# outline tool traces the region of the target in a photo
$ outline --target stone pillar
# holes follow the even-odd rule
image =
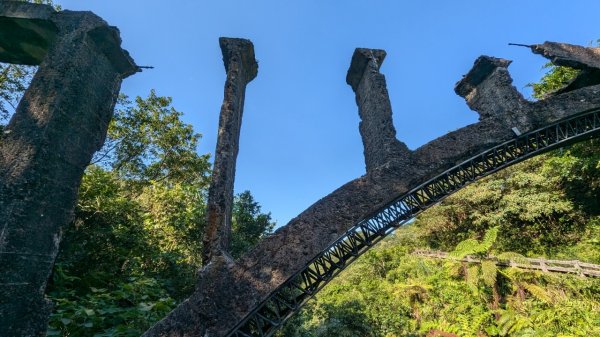
[[[229,245],[231,230],[233,195],[236,162],[239,146],[239,141],[245,95],[246,85],[256,77],[258,68],[255,58],[253,45],[250,40],[231,38],[220,38],[219,42],[227,75],[224,91],[224,98],[220,114],[217,142],[213,167],[212,180],[208,193],[207,212],[207,225],[203,241],[203,265],[208,264],[214,256],[229,256]]]
[[[486,56],[480,56],[475,62],[472,68],[455,86],[455,92],[466,100],[467,105],[473,110],[479,113],[481,121],[486,120],[494,120],[498,127],[510,129],[514,127],[523,131],[527,126],[531,125],[531,118],[535,116],[527,115],[532,106],[516,89],[512,84],[512,79],[507,69],[512,61],[504,59]]]
[[[61,239],[62,228],[72,220],[79,185],[85,168],[89,163],[94,152],[102,146],[120,87],[122,79],[136,72],[138,68],[126,52],[121,49],[118,30],[90,12],[54,12],[51,7],[20,2],[1,2],[0,7],[0,25],[17,27],[11,33],[0,37],[1,61],[34,64],[40,60],[39,68],[0,140],[0,336],[44,336],[51,305],[44,294]],[[36,44],[20,51],[15,49],[28,43]],[[27,41],[14,40],[25,37]]]
[[[386,55],[385,50],[357,48],[353,55],[350,67],[347,74],[346,81],[352,88],[355,94],[361,120],[359,127],[363,142],[366,167],[367,172],[391,161],[407,161],[411,153],[405,144],[396,139],[396,132],[392,119],[392,111],[384,75],[378,71]]]

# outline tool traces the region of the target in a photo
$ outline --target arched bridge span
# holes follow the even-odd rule
[[[378,242],[399,227],[407,223],[417,215],[472,182],[519,162],[550,150],[600,135],[600,109],[583,112],[577,115],[520,136],[483,152],[457,165],[398,197],[391,202],[356,224],[303,268],[285,281],[240,322],[228,335],[238,337],[271,336],[290,317],[342,270]]]
[[[200,272],[196,291],[166,317],[145,333],[145,337],[164,336],[272,336],[276,329],[341,270],[391,231],[470,182],[515,163],[548,150],[597,135],[600,127],[600,49],[547,42],[540,45],[531,46],[532,51],[548,58],[557,65],[566,65],[580,69],[579,76],[554,95],[535,102],[526,100],[514,87],[508,71],[509,60],[483,56],[477,59],[472,69],[457,83],[455,90],[480,117],[479,122],[453,131],[413,151],[397,139],[392,120],[392,113],[384,75],[378,71],[386,55],[384,50],[359,48],[355,50],[346,80],[354,92],[361,121],[359,128],[364,146],[366,174],[347,183],[318,201],[237,261],[229,260],[223,249],[217,247],[212,258]],[[246,79],[252,78],[254,67],[244,67],[252,64],[253,48],[249,41],[230,41],[223,52],[228,78],[241,78],[228,75],[236,70]],[[243,88],[243,85],[233,86],[226,85],[225,97],[240,98],[244,92],[229,92],[227,88]]]

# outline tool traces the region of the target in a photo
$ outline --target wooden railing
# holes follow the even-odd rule
[[[522,269],[539,270],[546,272],[571,273],[583,276],[600,277],[600,265],[583,262],[576,260],[554,260],[539,258],[525,258],[519,259],[519,262],[512,260],[500,260],[493,256],[490,256],[489,259],[495,261],[496,265],[506,267],[514,267]],[[415,250],[412,255],[434,258],[454,260],[462,262],[475,263],[480,263],[481,259],[470,256],[467,256],[461,259],[455,257],[446,252],[426,250]]]

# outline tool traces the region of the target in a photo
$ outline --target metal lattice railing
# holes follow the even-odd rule
[[[600,131],[600,109],[584,112],[531,132],[524,134],[473,157],[435,177],[397,198],[370,216],[360,221],[311,261],[277,288],[262,302],[229,332],[228,337],[271,337],[283,323],[335,276],[359,256],[398,227],[406,223],[420,213],[471,182],[518,162],[555,148],[596,136]]]

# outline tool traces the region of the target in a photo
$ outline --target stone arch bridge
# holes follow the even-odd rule
[[[258,74],[253,47],[249,40],[221,38],[220,42],[227,74],[212,185],[209,194],[209,215],[204,254],[206,265],[199,271],[196,291],[143,336],[270,336],[311,297],[346,266],[396,228],[469,183],[515,163],[552,149],[600,135],[600,49],[550,42],[527,47],[555,63],[580,69],[579,75],[562,89],[541,101],[529,102],[514,88],[508,69],[510,61],[486,56],[478,58],[471,69],[456,85],[455,90],[480,117],[479,122],[451,132],[412,151],[396,138],[385,78],[379,71],[386,54],[383,50],[358,48],[354,51],[346,80],[355,93],[361,122],[359,127],[364,146],[366,174],[345,184],[318,201],[237,261],[230,259],[227,252],[231,213],[231,198],[246,85]],[[94,151],[102,145],[122,79],[141,70],[121,47],[118,31],[90,12],[56,12],[48,6],[0,0],[0,62],[39,65],[39,69],[3,135],[0,150],[0,336],[43,336],[50,308],[44,297],[44,290],[58,249],[61,229],[71,219],[80,179]]]

